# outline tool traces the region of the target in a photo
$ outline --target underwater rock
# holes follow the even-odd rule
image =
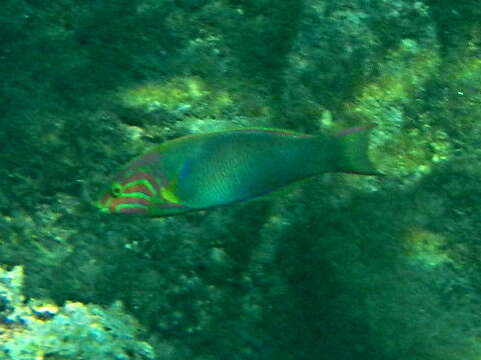
[[[106,308],[96,305],[77,302],[68,302],[61,308],[47,301],[37,300],[31,300],[25,303],[21,291],[23,280],[23,267],[17,266],[10,271],[0,268],[0,359],[5,360],[24,360],[54,358],[68,359],[103,360],[147,360],[155,358],[153,348],[146,342],[137,339],[140,327],[134,318],[124,312],[121,303],[117,302]]]

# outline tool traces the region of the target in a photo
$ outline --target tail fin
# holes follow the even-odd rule
[[[334,135],[338,138],[340,150],[340,154],[337,166],[337,171],[367,175],[382,175],[374,166],[368,157],[368,146],[370,130],[377,125],[369,125],[361,126],[343,130]]]

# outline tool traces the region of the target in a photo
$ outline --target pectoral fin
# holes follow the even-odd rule
[[[177,180],[173,180],[166,186],[161,188],[160,190],[160,194],[167,202],[175,204],[181,204],[180,200],[176,194],[177,184]]]

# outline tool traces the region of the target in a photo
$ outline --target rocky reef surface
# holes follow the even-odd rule
[[[481,212],[481,8],[478,0],[451,1],[315,0],[142,0],[107,2],[56,0],[51,2],[6,0],[0,5],[0,99],[0,265],[0,356],[9,359],[156,359],[163,360],[266,359],[475,360],[481,356],[480,266]],[[160,219],[100,215],[89,203],[122,164],[151,146],[181,135],[252,126],[270,126],[305,132],[334,132],[353,125],[376,123],[371,139],[370,156],[386,176],[371,177],[337,174],[310,179],[274,196],[225,208]]]

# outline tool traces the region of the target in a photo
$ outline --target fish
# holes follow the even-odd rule
[[[365,125],[343,130],[333,135],[321,134],[306,134],[283,129],[259,128],[249,128],[183,136],[157,145],[124,166],[113,179],[110,185],[100,195],[95,205],[101,212],[115,214],[138,214],[156,217],[176,215],[194,211],[218,207],[258,198],[298,181],[325,173],[340,172],[367,175],[380,175],[368,157],[369,132],[375,125]]]

